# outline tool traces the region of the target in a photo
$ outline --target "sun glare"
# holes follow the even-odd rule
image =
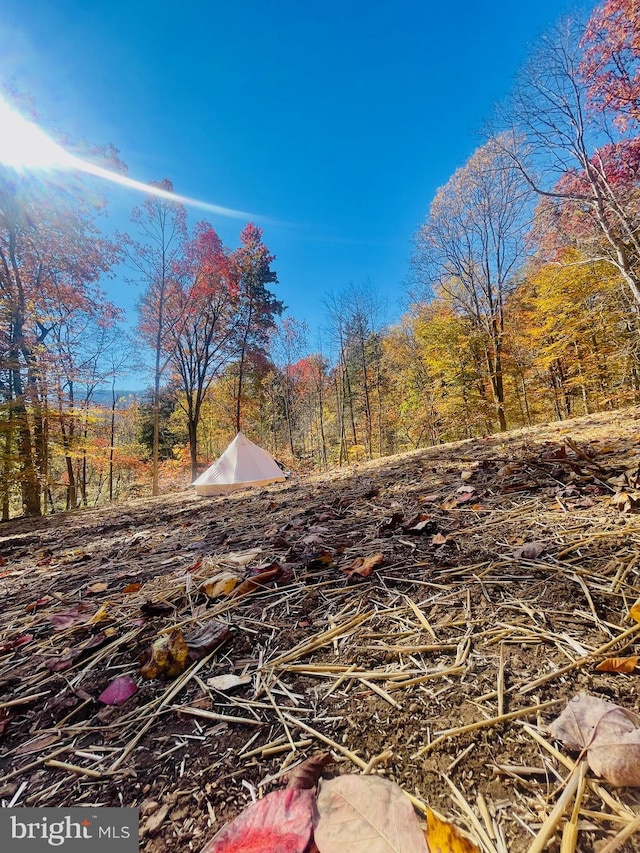
[[[233,209],[169,192],[83,160],[71,154],[51,139],[35,124],[22,116],[0,97],[0,163],[17,171],[81,171],[130,189],[188,205],[228,218],[249,219],[257,218],[269,223],[266,218],[247,212]]]
[[[70,167],[70,162],[73,158],[43,132],[39,127],[22,116],[4,101],[0,98],[0,163],[17,170],[42,169],[64,169]]]

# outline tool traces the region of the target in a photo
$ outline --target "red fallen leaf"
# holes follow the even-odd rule
[[[98,696],[98,701],[108,705],[120,706],[136,693],[138,689],[136,682],[129,676],[121,676],[114,679],[104,691]]]
[[[199,569],[202,565],[202,559],[198,558],[194,564],[190,566],[185,570],[188,572],[193,572]]]
[[[317,782],[320,777],[325,766],[334,762],[335,760],[330,753],[325,752],[314,755],[307,759],[287,773],[285,777],[287,788],[300,789],[314,789]]]
[[[369,577],[374,569],[379,567],[383,564],[384,558],[382,552],[378,552],[365,558],[361,557],[357,558],[351,563],[341,570],[350,577],[356,574],[363,577]]]
[[[18,637],[1,645],[0,646],[0,655],[5,654],[33,640],[33,634],[26,634]]]
[[[134,582],[126,585],[122,590],[122,592],[127,594],[134,593],[140,590],[143,584],[139,582]]]
[[[46,595],[31,603],[25,607],[26,612],[34,612],[38,607],[43,606],[52,600],[52,598],[50,595]]]
[[[224,827],[204,846],[201,853],[277,853],[305,853],[311,840],[313,819],[312,814],[314,798],[312,791],[289,788],[270,793],[247,808],[233,821]]]

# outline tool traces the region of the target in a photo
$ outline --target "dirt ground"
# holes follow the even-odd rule
[[[224,498],[198,498],[190,491],[98,510],[6,523],[0,527],[0,794],[3,806],[139,806],[142,852],[200,850],[207,839],[255,798],[279,786],[283,771],[319,750],[331,750],[337,760],[332,772],[378,772],[397,782],[419,805],[427,804],[470,833],[484,853],[527,852],[562,792],[564,780],[577,757],[551,738],[546,727],[581,690],[639,712],[637,675],[595,671],[604,657],[636,654],[639,626],[626,615],[639,594],[640,518],[638,408],[418,451]],[[614,787],[590,774],[576,812],[580,853],[597,852],[640,814],[639,790]],[[190,658],[165,677],[143,678],[152,643],[179,635],[186,640]],[[119,706],[97,699],[116,677],[129,676],[139,689]],[[249,585],[212,598],[211,580],[225,570],[255,580]],[[571,802],[552,830],[547,850],[559,852],[563,824],[572,814]],[[616,848],[627,853],[640,849],[640,831]],[[233,687],[216,676],[234,675]]]

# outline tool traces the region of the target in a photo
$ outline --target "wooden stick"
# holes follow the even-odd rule
[[[572,771],[567,779],[565,788],[547,819],[543,824],[533,842],[526,853],[543,853],[561,818],[566,809],[568,804],[578,788],[586,772],[586,761],[582,761],[576,770]]]
[[[100,779],[105,776],[105,772],[102,772],[68,763],[59,761],[52,758],[51,760],[45,761],[45,766],[66,770],[80,775],[84,775],[96,779]]]
[[[248,718],[222,714],[202,709],[186,706],[179,706],[173,706],[173,709],[181,713],[212,720],[244,724],[252,726],[262,726],[266,724],[259,720]]]

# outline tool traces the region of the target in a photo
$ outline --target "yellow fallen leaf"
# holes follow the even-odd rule
[[[96,624],[108,618],[108,613],[109,601],[100,607],[98,611],[87,621],[87,624]]]
[[[239,579],[237,575],[229,571],[224,571],[202,583],[198,590],[211,598],[227,595],[235,588],[238,583]]]
[[[640,623],[640,597],[631,607],[628,614],[629,617],[639,623]]]
[[[427,807],[427,828],[424,833],[430,853],[480,853],[480,850],[476,844],[460,832],[457,827],[442,818]]]
[[[630,673],[635,671],[639,660],[639,656],[631,656],[627,657],[620,657],[608,658],[606,659],[596,666],[596,670],[606,672],[611,672]]]
[[[142,676],[147,679],[164,678],[172,678],[178,676],[186,669],[189,662],[189,651],[182,632],[178,627],[160,637],[152,644],[147,660],[142,666],[140,671]]]

